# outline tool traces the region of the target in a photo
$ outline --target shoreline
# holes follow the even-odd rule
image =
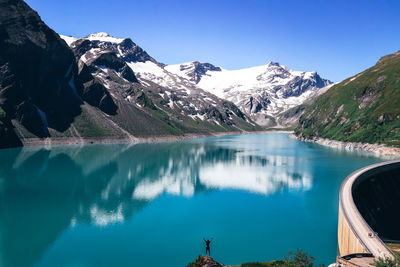
[[[370,153],[376,157],[380,157],[399,158],[400,156],[400,148],[392,147],[387,146],[383,144],[373,144],[358,142],[346,142],[317,137],[312,138],[308,138],[297,136],[292,133],[288,137],[290,138],[305,142],[314,143],[328,147],[338,149],[350,151],[362,151]]]
[[[227,132],[205,133],[190,133],[183,135],[170,135],[160,136],[138,137],[82,137],[84,138],[68,137],[38,138],[26,138],[21,141],[23,145],[22,147],[30,147],[39,146],[50,147],[53,145],[76,145],[99,144],[127,143],[133,144],[146,143],[150,143],[169,142],[186,140],[199,138],[214,137],[233,135],[255,134],[272,133],[292,133],[291,131],[287,131],[273,130],[269,131],[264,129],[263,131],[245,132],[241,131],[235,132]]]

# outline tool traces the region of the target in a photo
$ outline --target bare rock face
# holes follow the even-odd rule
[[[43,23],[38,14],[24,2],[20,0],[0,0],[0,106],[6,113],[5,120],[9,122],[13,119],[17,120],[31,132],[37,136],[42,137],[49,136],[48,127],[61,131],[67,129],[73,120],[81,111],[80,106],[82,102],[78,94],[79,87],[76,83],[78,69],[73,53],[61,38],[56,33]]]
[[[94,55],[100,51],[116,51],[124,62],[145,62],[147,61],[156,62],[156,60],[150,56],[147,52],[137,45],[129,38],[123,39],[112,37],[106,33],[95,33],[87,36],[83,38],[79,38],[75,41],[69,44],[74,51],[77,57],[81,58],[84,55],[89,51]],[[86,55],[90,57],[89,53]],[[84,58],[83,61],[87,61]]]
[[[145,51],[139,46],[134,43],[130,38],[125,38],[120,44],[121,49],[126,52],[125,53],[122,57],[124,61],[131,62],[143,62],[150,61],[155,62],[157,61],[153,58]]]
[[[93,61],[92,65],[89,66],[82,62],[79,62],[79,68],[78,81],[82,84],[82,88],[79,93],[82,97],[82,99],[91,105],[98,108],[107,114],[112,115],[116,114],[117,106],[114,102],[108,90],[104,85],[102,81],[91,74],[96,71],[96,64],[100,64],[100,66],[105,66],[101,64],[104,64],[119,69],[120,62],[113,60],[111,56],[107,56],[95,58]]]
[[[209,63],[201,63],[198,61],[194,61],[193,63],[189,65],[185,65],[185,64],[180,65],[180,71],[185,72],[188,77],[190,77],[190,79],[189,80],[198,84],[203,76],[206,75],[207,71],[221,71],[221,68],[213,65]]]
[[[110,94],[103,85],[102,82],[95,78],[85,83],[84,82],[82,93],[81,93],[86,102],[93,106],[97,107],[101,110],[107,114],[111,115],[116,114],[117,108]]]

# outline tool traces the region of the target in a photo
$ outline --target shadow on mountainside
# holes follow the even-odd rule
[[[61,132],[67,130],[74,118],[82,112],[80,106],[83,102],[78,94],[80,87],[77,81],[77,66],[74,55],[65,42],[41,20],[38,14],[22,1],[1,0],[0,5],[0,52],[0,106],[6,113],[7,121],[16,120],[37,137],[49,137],[48,127]]]

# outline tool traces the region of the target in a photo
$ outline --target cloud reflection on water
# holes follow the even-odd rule
[[[58,190],[66,191],[71,190],[67,195],[72,195],[78,206],[74,219],[78,222],[89,222],[105,226],[108,222],[120,222],[126,217],[125,213],[132,214],[130,206],[142,206],[144,202],[150,201],[165,193],[190,197],[201,191],[231,189],[266,195],[282,190],[309,190],[312,185],[312,176],[300,159],[295,157],[260,153],[260,149],[237,147],[226,141],[222,143],[204,141],[200,142],[163,143],[150,145],[142,144],[133,146],[123,145],[101,145],[77,147],[57,147],[50,150],[28,148],[18,152],[12,165],[2,166],[0,181],[5,184],[1,191],[24,189],[30,194],[40,194],[41,199],[47,197],[51,203],[52,194]]]
[[[164,193],[189,197],[204,191],[231,189],[266,195],[283,190],[309,190],[312,186],[312,175],[300,158],[263,152],[261,147],[246,148],[248,144],[232,144],[229,140],[222,143],[207,141],[128,145],[99,145],[56,147],[50,150],[38,148],[29,148],[0,151],[0,160],[4,161],[0,166],[0,246],[0,266],[29,266],[39,259],[46,250],[68,227],[78,224],[90,224],[104,227],[110,224],[123,222],[131,218],[151,201]],[[29,221],[29,227],[24,223]],[[27,244],[24,240],[31,240]]]
[[[151,200],[164,193],[187,196],[193,196],[195,193],[195,187],[198,182],[208,189],[231,189],[244,190],[253,193],[257,193],[266,195],[271,194],[283,189],[298,189],[307,190],[311,188],[312,182],[312,178],[308,172],[299,173],[295,171],[296,158],[290,157],[268,155],[263,157],[257,156],[242,155],[236,152],[230,160],[213,162],[203,161],[197,152],[190,161],[191,166],[183,166],[178,162],[175,167],[174,161],[170,158],[168,168],[161,168],[159,172],[159,179],[155,180],[146,177],[137,185],[133,193],[133,198]],[[194,168],[197,176],[193,176],[193,170]],[[187,158],[193,156],[188,153]],[[207,152],[204,148],[199,150]]]

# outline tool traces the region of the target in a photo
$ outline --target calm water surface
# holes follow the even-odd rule
[[[238,264],[249,261],[265,261],[282,258],[291,250],[302,248],[323,263],[335,262],[337,247],[337,228],[338,194],[341,182],[352,171],[381,160],[367,155],[339,151],[290,139],[287,134],[271,133],[267,134],[232,136],[198,139],[180,142],[131,145],[107,145],[61,146],[50,149],[34,148],[0,150],[0,267],[31,266],[45,267],[62,266],[164,266],[183,267],[205,252],[203,238],[215,237],[211,247],[212,256],[225,264]]]

